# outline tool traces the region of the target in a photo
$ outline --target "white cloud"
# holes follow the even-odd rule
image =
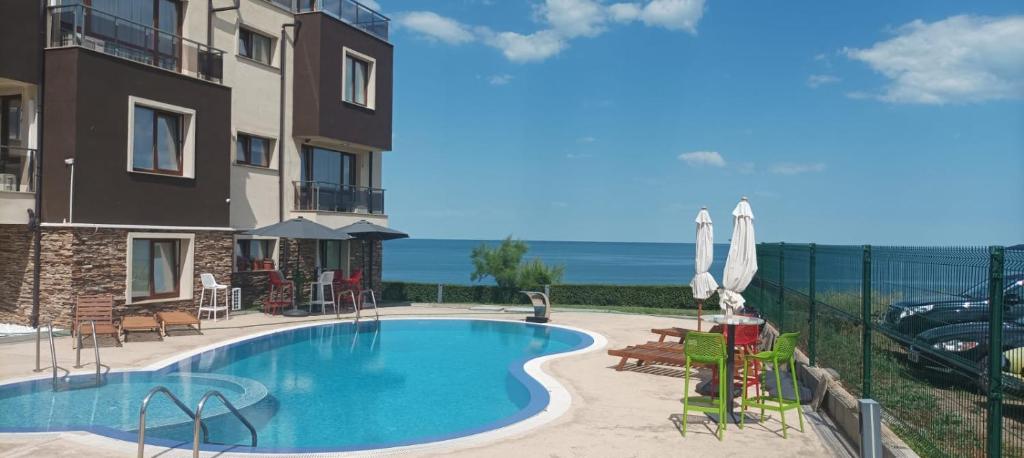
[[[566,154],[566,159],[584,159],[593,157],[593,155],[586,153],[570,153]]]
[[[808,77],[807,81],[807,85],[812,88],[817,88],[823,85],[836,83],[842,80],[840,78],[833,75],[821,74],[813,74]]]
[[[519,63],[543,61],[558,54],[567,48],[571,39],[583,37],[594,37],[606,32],[610,23],[626,23],[639,21],[648,26],[685,31],[695,35],[697,25],[703,14],[705,0],[646,0],[630,3],[603,4],[601,0],[546,0],[534,8],[536,17],[543,25],[542,29],[527,33],[504,31],[494,31],[484,26],[472,27],[429,11],[416,11],[398,14],[396,22],[399,26],[412,30],[430,39],[452,44],[461,44],[473,41],[480,41],[500,50],[508,60]]]
[[[594,0],[547,0],[536,8],[538,13],[550,26],[552,30],[566,38],[570,38],[582,36],[587,37],[593,37],[605,32],[606,11],[602,4]]]
[[[727,164],[724,159],[718,152],[710,151],[694,151],[696,152],[683,153],[678,156],[678,159],[685,162],[691,166],[706,166],[723,167]]]
[[[461,44],[474,41],[474,35],[468,27],[455,20],[427,11],[413,11],[398,15],[396,19],[400,26],[413,30],[429,39],[443,42],[449,44]]]
[[[514,77],[513,75],[505,74],[495,74],[488,77],[488,84],[498,86],[505,85],[511,82]]]
[[[514,32],[503,32],[490,34],[485,41],[491,46],[500,49],[506,58],[512,62],[523,63],[544,60],[557,54],[567,47],[566,41],[558,34],[550,30],[544,30],[525,35]]]
[[[596,140],[596,138],[592,136],[585,136],[577,139],[578,144],[579,143],[594,143]]]
[[[806,173],[812,173],[821,172],[826,169],[826,165],[823,163],[780,163],[772,166],[768,169],[772,173],[786,175],[794,175]]]
[[[888,85],[874,97],[887,102],[937,104],[1019,98],[1024,96],[1024,16],[1011,16],[998,18],[961,15],[930,23],[917,20],[896,28],[894,38],[879,42],[866,49],[847,48],[842,51],[848,58],[864,62],[890,80]]]
[[[662,27],[671,30],[679,30],[688,32],[696,35],[698,24],[703,15],[704,9],[704,0],[651,0],[645,4],[635,3],[619,3],[608,6],[609,15],[615,20],[621,22],[630,22],[638,20],[649,26]]]

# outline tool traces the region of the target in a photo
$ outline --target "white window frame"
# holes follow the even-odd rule
[[[126,258],[126,277],[124,297],[127,305],[136,304],[143,304],[189,300],[194,298],[194,262],[195,234],[191,233],[139,232],[131,232],[127,235]],[[134,239],[151,239],[178,240],[180,244],[179,256],[181,268],[178,288],[180,296],[153,299],[133,300],[132,295],[132,278],[133,270],[132,265],[133,245]]]
[[[358,52],[348,47],[343,47],[342,59],[341,63],[342,69],[342,78],[341,97],[343,102],[355,106],[371,110],[375,110],[376,94],[376,60],[372,57]],[[349,56],[358,60],[365,61],[368,65],[367,104],[364,106],[357,103],[345,100],[345,86],[349,80],[347,72],[347,61]]]
[[[127,157],[126,166],[129,173],[154,175],[177,178],[195,179],[195,148],[196,110],[134,96],[128,96]],[[133,166],[134,132],[134,114],[136,105],[149,108],[178,114],[182,116],[183,135],[182,148],[182,175],[175,175],[135,170]]]
[[[240,254],[237,241],[242,240],[266,240],[271,241],[271,257],[274,262],[275,267],[279,267],[280,238],[274,237],[258,236],[246,235],[236,235],[233,242],[232,272],[267,272],[264,270],[259,270],[255,271],[251,270],[245,271],[239,271],[237,268],[237,259]]]

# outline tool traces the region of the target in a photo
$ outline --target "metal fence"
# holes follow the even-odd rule
[[[801,332],[801,347],[813,365],[835,369],[845,387],[856,396],[876,399],[883,407],[883,416],[890,428],[922,456],[1024,456],[1024,305],[1021,300],[1024,287],[1024,247],[943,247],[839,246],[779,243],[758,245],[758,274],[744,294],[778,330]]]

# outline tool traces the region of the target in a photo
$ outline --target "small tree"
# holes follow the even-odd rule
[[[473,249],[471,256],[475,271],[471,274],[471,281],[478,281],[487,277],[493,278],[499,287],[508,288],[535,287],[547,284],[554,284],[560,282],[564,271],[564,266],[547,267],[538,258],[525,263],[521,260],[529,248],[525,241],[511,239],[510,235],[495,249],[482,244]]]

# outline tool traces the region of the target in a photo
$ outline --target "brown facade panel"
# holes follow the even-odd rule
[[[39,30],[40,24],[39,15],[39,1],[31,0],[0,0],[0,77],[33,84],[39,84]]]
[[[74,157],[73,223],[223,227],[229,226],[231,130],[231,93],[229,88],[80,48],[46,50],[47,67],[44,154],[43,170],[44,222],[62,222],[68,218],[70,170],[63,161]],[[194,174],[192,178],[143,174],[128,171],[129,100],[132,96],[195,111]]]
[[[231,232],[215,231],[195,232],[193,294],[193,300],[172,300],[140,305],[125,305],[127,243],[129,231],[117,229],[65,228],[58,229],[44,228],[42,234],[42,246],[40,294],[40,323],[53,321],[57,326],[66,328],[73,318],[73,306],[78,295],[109,294],[115,297],[115,315],[119,316],[168,310],[180,310],[196,313],[202,287],[199,277],[201,273],[212,273],[219,282],[230,282],[233,239]],[[0,321],[28,325],[31,312],[32,275],[31,234],[24,226],[0,225],[0,256],[16,262],[0,263],[0,290],[8,293],[0,296]]]
[[[302,25],[295,43],[293,121],[293,134],[297,137],[321,137],[364,145],[383,150],[390,150],[392,146],[393,60],[393,46],[359,29],[321,13],[296,14],[296,21]],[[374,59],[376,67],[375,105],[373,110],[342,102],[342,84],[343,51],[346,47]]]

